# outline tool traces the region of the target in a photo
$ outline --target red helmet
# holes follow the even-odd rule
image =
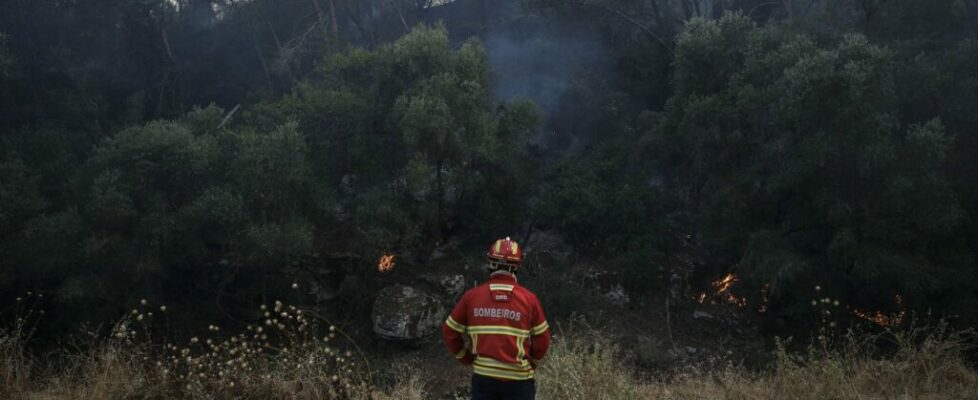
[[[496,240],[487,253],[488,259],[493,266],[500,266],[514,268],[519,267],[523,261],[523,255],[522,250],[516,242],[508,237]]]

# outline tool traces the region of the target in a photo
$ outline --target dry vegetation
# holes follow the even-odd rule
[[[580,399],[745,400],[906,399],[978,399],[978,372],[965,360],[965,353],[973,346],[975,335],[970,333],[948,333],[939,328],[903,334],[887,335],[896,345],[896,352],[886,357],[873,357],[875,347],[872,343],[885,338],[881,336],[848,337],[838,350],[815,349],[803,356],[790,354],[782,349],[772,371],[761,373],[752,373],[736,366],[710,370],[691,370],[654,382],[641,382],[628,374],[629,367],[617,356],[620,350],[601,340],[571,340],[558,343],[551,358],[541,372],[540,399]]]
[[[373,372],[352,353],[333,348],[337,330],[318,330],[315,318],[298,319],[299,310],[277,305],[270,308],[267,326],[276,332],[274,339],[255,327],[220,340],[193,339],[184,347],[167,344],[154,344],[118,327],[129,327],[139,314],[116,327],[117,337],[95,339],[56,362],[38,360],[28,353],[29,332],[22,323],[0,332],[0,398],[7,399],[241,399],[308,399],[409,400],[433,398],[429,393],[443,393],[428,386],[429,379],[419,368],[405,369],[413,373],[393,375],[376,365]],[[566,399],[724,399],[735,400],[760,399],[978,399],[978,373],[968,363],[964,356],[974,342],[975,334],[948,333],[940,329],[888,336],[897,350],[884,357],[870,356],[883,336],[851,338],[833,350],[813,350],[807,355],[793,355],[781,350],[776,364],[769,372],[753,373],[737,367],[685,371],[657,381],[638,380],[629,366],[627,353],[591,330],[581,329],[561,335],[539,374],[539,398],[543,400]]]

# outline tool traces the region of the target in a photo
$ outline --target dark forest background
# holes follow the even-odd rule
[[[704,267],[737,272],[743,297],[770,303],[762,318],[776,331],[800,326],[816,283],[831,297],[864,309],[935,315],[967,327],[978,319],[978,0],[538,0],[516,1],[460,0],[1,0],[0,5],[0,298],[7,305],[27,290],[45,294],[51,310],[44,330],[61,333],[82,323],[119,317],[139,297],[198,314],[233,315],[287,292],[291,282],[310,279],[313,269],[371,270],[382,254],[397,254],[401,263],[423,265],[447,242],[463,243],[474,255],[499,235],[522,239],[537,229],[560,232],[579,254],[612,270],[631,296],[640,298],[667,291],[677,253],[692,254]]]

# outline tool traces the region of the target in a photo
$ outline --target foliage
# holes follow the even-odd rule
[[[834,298],[868,309],[933,309],[959,316],[961,325],[976,321],[975,264],[978,246],[978,130],[978,49],[976,0],[775,2],[759,0],[522,1],[528,8],[487,6],[483,1],[459,1],[436,7],[430,2],[139,0],[120,3],[11,0],[0,22],[0,289],[37,288],[57,296],[60,327],[119,314],[121,300],[143,294],[235,317],[258,299],[293,281],[294,275],[338,257],[353,261],[340,267],[354,273],[384,252],[422,263],[447,240],[469,244],[531,228],[556,229],[581,255],[606,267],[636,299],[660,292],[669,280],[672,261],[691,258],[737,269],[750,294],[770,283],[770,321],[790,326],[802,317],[811,283],[822,283]],[[502,45],[490,39],[497,33],[525,34],[527,20],[581,27],[587,45],[564,47],[578,36],[536,43],[550,48],[528,61],[560,79],[542,112],[528,100],[497,101],[506,69],[490,70]],[[554,65],[553,54],[578,52],[602,61],[582,72]],[[691,247],[679,248],[676,232],[691,233]]]
[[[939,118],[908,125],[900,124],[895,87],[893,54],[858,35],[851,35],[830,46],[819,45],[803,35],[792,34],[776,27],[760,28],[743,16],[731,15],[717,21],[693,20],[679,37],[677,48],[676,92],[669,105],[667,117],[655,132],[655,141],[661,145],[664,170],[672,176],[674,188],[680,191],[696,213],[703,245],[712,252],[733,256],[755,288],[770,282],[772,295],[788,304],[806,300],[790,295],[811,282],[835,282],[851,303],[893,308],[893,296],[899,294],[915,305],[933,304],[968,267],[947,256],[959,251],[951,237],[963,222],[961,209],[945,172],[946,159],[953,139]]]
[[[518,226],[519,215],[506,210],[520,210],[521,197],[506,195],[527,189],[527,180],[520,169],[526,162],[525,144],[539,120],[531,104],[522,103],[502,104],[494,109],[489,95],[488,66],[483,48],[476,42],[465,42],[456,52],[450,49],[445,28],[419,28],[392,44],[372,50],[351,49],[325,58],[313,77],[300,83],[294,92],[277,102],[260,105],[251,117],[258,122],[293,117],[310,140],[317,177],[345,189],[340,204],[357,225],[356,248],[368,254],[390,249],[429,251],[447,232],[464,228],[470,231]],[[495,183],[505,184],[502,196],[490,195]],[[478,216],[462,220],[462,214]],[[479,228],[474,221],[487,225]]]
[[[489,95],[488,66],[482,46],[472,41],[453,52],[443,28],[420,28],[395,43],[370,51],[354,49],[325,58],[316,73],[279,101],[259,104],[245,112],[247,121],[227,124],[232,115],[215,106],[193,110],[180,118],[135,124],[103,138],[80,163],[61,130],[24,130],[3,138],[0,220],[6,284],[50,288],[68,309],[87,310],[76,317],[89,320],[111,316],[122,299],[149,294],[191,305],[205,298],[231,291],[236,302],[246,304],[266,291],[269,272],[288,280],[286,270],[316,252],[355,254],[373,259],[380,251],[429,251],[448,234],[473,233],[519,226],[528,185],[526,141],[540,121],[534,106],[526,101],[494,105]],[[497,196],[491,195],[500,185],[507,189]],[[334,242],[336,233],[346,236]]]
[[[294,124],[285,124],[267,133],[215,129],[223,111],[215,107],[193,111],[181,120],[152,122],[124,130],[102,141],[72,180],[72,189],[78,195],[68,208],[54,213],[33,213],[7,249],[22,281],[55,286],[59,297],[73,307],[84,307],[91,316],[114,312],[116,302],[142,294],[160,292],[160,288],[186,285],[194,280],[229,279],[235,271],[209,268],[217,257],[234,258],[236,267],[282,267],[285,263],[312,252],[313,222],[324,224],[329,202],[324,191],[311,180],[306,141]],[[11,197],[44,209],[44,203],[21,193]],[[29,177],[23,177],[21,190],[31,190]],[[4,206],[13,213],[23,209],[16,203]],[[182,301],[194,301],[191,295]]]
[[[571,241],[576,247],[605,260],[620,277],[621,281],[634,294],[643,296],[653,290],[664,287],[666,280],[663,264],[670,238],[667,232],[667,225],[663,218],[665,202],[659,192],[643,181],[639,173],[628,173],[635,165],[603,155],[586,161],[576,160],[558,164],[548,171],[535,212],[541,222],[568,234]]]

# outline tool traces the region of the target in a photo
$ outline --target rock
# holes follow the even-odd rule
[[[373,330],[379,336],[386,339],[400,341],[417,339],[433,333],[439,328],[447,313],[436,297],[411,287],[400,285],[394,285],[382,289],[378,294],[373,306],[372,314]]]
[[[436,286],[448,295],[454,298],[462,294],[466,290],[464,276],[460,274],[439,275],[433,274],[425,274],[420,277],[430,284]]]
[[[439,282],[442,288],[449,294],[453,296],[458,296],[464,293],[466,289],[464,276],[460,274],[456,274],[443,277]]]
[[[695,311],[693,314],[693,318],[696,319],[711,319],[715,318],[710,314],[702,311]]]

